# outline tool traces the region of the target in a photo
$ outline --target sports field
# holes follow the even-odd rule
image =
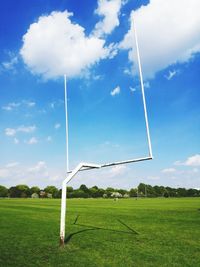
[[[36,199],[0,199],[0,266],[4,267],[11,266],[18,266],[22,267],[35,266],[75,266],[79,267],[84,266],[98,267],[103,266],[118,266],[122,267],[131,266],[183,266],[200,267],[200,198],[190,198],[172,199],[125,199],[117,201],[110,199],[71,199],[67,201],[68,210],[66,234],[66,243],[65,248],[60,248],[58,244],[59,238],[60,200]]]

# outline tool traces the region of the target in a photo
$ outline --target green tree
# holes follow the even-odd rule
[[[140,183],[138,186],[138,193],[144,195],[145,195],[145,186],[147,186],[143,183]]]
[[[137,197],[137,189],[135,188],[131,188],[133,189],[130,189],[129,193],[130,197]]]
[[[30,188],[30,192],[32,196],[33,193],[35,193],[39,194],[40,190],[41,189],[37,186],[34,186]]]
[[[57,198],[59,194],[59,190],[54,186],[48,186],[44,189],[45,193],[49,194],[47,193],[52,194],[53,199],[54,198]]]
[[[21,184],[22,185],[17,185],[16,188],[19,193],[19,197],[26,198],[26,197],[30,197],[31,194],[30,189],[27,185]]]
[[[8,189],[4,186],[0,185],[0,197],[7,197],[8,195]]]
[[[86,185],[82,184],[79,189],[80,190],[81,190],[86,193],[89,193],[89,190]]]

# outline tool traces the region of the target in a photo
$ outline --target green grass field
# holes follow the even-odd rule
[[[71,199],[67,201],[68,211],[66,233],[66,244],[64,248],[59,248],[59,230],[60,208],[60,200],[33,199],[0,199],[0,267],[14,266],[18,267],[37,266],[75,266],[79,267],[84,266],[98,267],[103,266],[115,266],[119,267],[134,266],[183,266],[200,267],[200,198],[190,198],[174,199],[170,199],[127,199],[116,201],[109,199]]]

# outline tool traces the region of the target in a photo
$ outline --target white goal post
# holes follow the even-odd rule
[[[148,155],[144,157],[114,162],[102,164],[84,163],[79,163],[73,170],[69,170],[69,164],[68,141],[68,117],[67,94],[67,83],[66,74],[64,77],[65,104],[66,134],[66,153],[67,163],[66,161],[67,169],[67,176],[62,183],[62,188],[61,207],[60,230],[60,245],[64,247],[65,239],[65,231],[66,209],[66,203],[67,189],[67,185],[74,177],[79,171],[81,171],[93,169],[97,169],[114,166],[124,164],[139,162],[153,159],[152,150],[151,140],[150,135],[148,119],[146,104],[145,94],[144,90],[144,86],[140,56],[138,42],[137,33],[135,25],[135,20],[134,22],[134,32],[137,56],[139,72],[140,81],[142,96],[142,100],[143,104],[144,114],[146,130],[146,134],[148,146]]]

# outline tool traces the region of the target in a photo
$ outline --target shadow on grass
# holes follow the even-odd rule
[[[79,215],[77,215],[73,224],[74,225],[82,227],[87,227],[87,229],[83,229],[73,233],[69,234],[65,239],[65,244],[69,243],[72,237],[78,234],[80,234],[84,232],[98,230],[108,231],[117,233],[121,233],[135,235],[139,235],[139,233],[122,221],[118,219],[117,220],[119,223],[126,227],[129,231],[117,230],[106,228],[100,227],[89,225],[88,225],[77,223],[78,221]]]

